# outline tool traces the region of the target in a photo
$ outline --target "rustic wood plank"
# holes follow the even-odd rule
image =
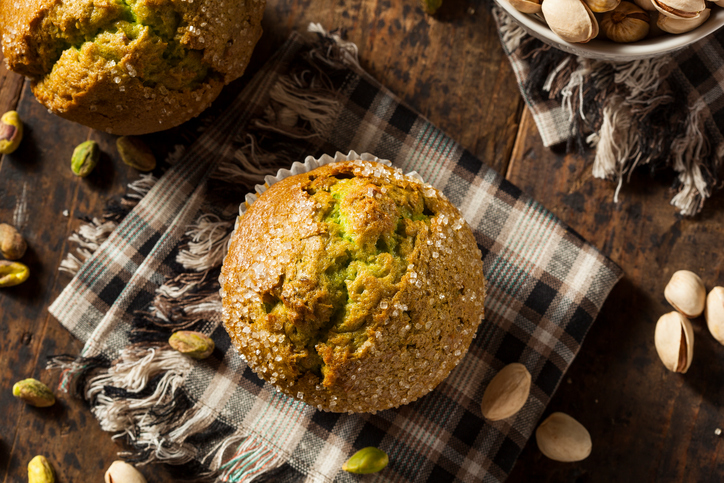
[[[690,482],[716,481],[724,475],[724,441],[715,435],[715,428],[724,428],[724,384],[724,348],[709,334],[702,316],[693,321],[696,342],[693,362],[688,374],[675,374],[666,370],[657,355],[653,343],[654,326],[659,317],[672,310],[663,296],[663,290],[674,270],[687,269],[697,272],[709,288],[724,283],[724,253],[720,249],[724,225],[724,193],[719,193],[696,218],[684,219],[669,205],[671,176],[662,175],[652,178],[645,170],[635,173],[630,184],[622,187],[619,204],[613,203],[614,183],[593,178],[590,174],[592,160],[558,154],[543,147],[530,113],[526,109],[521,122],[521,132],[513,152],[508,178],[541,202],[619,264],[625,270],[625,278],[615,287],[544,416],[555,411],[567,412],[584,424],[593,436],[593,452],[589,458],[579,463],[565,464],[548,460],[538,451],[534,438],[530,440],[508,481],[512,483],[532,481],[557,482],[591,481]]]

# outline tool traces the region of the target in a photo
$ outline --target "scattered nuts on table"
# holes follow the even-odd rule
[[[27,248],[27,245],[21,234],[13,226],[3,223],[0,226],[0,252],[7,260],[18,260],[23,256]]]
[[[15,151],[19,146],[23,137],[23,125],[16,111],[7,111],[0,119],[0,154],[9,154]]]
[[[665,288],[664,295],[667,301],[677,310],[688,318],[694,318],[700,316],[704,309],[706,298],[706,289],[700,277],[691,271],[685,270],[679,270],[673,274],[671,279]]]
[[[655,330],[654,340],[657,353],[668,370],[675,372],[686,373],[690,366],[693,358],[694,344],[694,335],[692,326],[689,320],[678,312],[671,312],[662,316],[658,321]]]
[[[714,338],[721,344],[724,345],[724,287],[718,286],[712,289],[708,295],[706,300],[705,317],[709,330]]]
[[[386,467],[389,461],[388,455],[383,451],[375,447],[367,447],[358,451],[343,464],[342,469],[347,472],[359,474],[367,474],[379,472]]]
[[[649,31],[649,16],[644,10],[633,4],[628,2],[623,2],[613,10],[604,14],[600,23],[600,29],[608,39],[620,43],[633,42],[642,39],[648,35]]]
[[[37,455],[28,464],[28,483],[55,483],[55,476],[53,468],[45,457],[41,455]]]
[[[542,13],[549,27],[562,39],[569,42],[585,43],[597,36],[599,32],[599,28],[598,23],[589,7],[581,0],[546,0],[542,2]]]
[[[486,388],[481,403],[481,412],[486,419],[493,421],[505,419],[514,415],[524,406],[529,396],[532,378],[526,367],[519,363],[511,363],[506,366],[494,376]]]
[[[176,350],[195,359],[203,359],[209,357],[212,353],[215,347],[214,341],[209,337],[201,333],[192,331],[177,331],[171,335],[168,341],[171,346]]]
[[[71,161],[71,169],[74,174],[79,177],[84,177],[90,174],[96,166],[100,157],[100,149],[98,143],[92,140],[88,140],[78,145],[74,150]]]
[[[15,262],[0,260],[0,288],[11,287],[22,283],[28,279],[29,275],[29,270],[27,266],[19,262]]]
[[[133,466],[121,460],[117,460],[112,463],[105,474],[104,479],[105,483],[147,483],[147,481],[143,475]]]
[[[592,448],[592,441],[589,433],[583,425],[569,415],[559,412],[555,412],[542,422],[536,431],[536,439],[538,447],[545,456],[553,460],[563,462],[570,462],[581,461],[590,455]]]
[[[140,171],[152,171],[156,166],[156,160],[154,155],[150,148],[142,141],[138,137],[123,136],[117,139],[116,145],[122,160],[125,164]]]
[[[44,383],[32,378],[28,378],[14,384],[13,389],[13,395],[30,405],[37,407],[47,407],[52,406],[55,402],[55,398],[52,392]]]

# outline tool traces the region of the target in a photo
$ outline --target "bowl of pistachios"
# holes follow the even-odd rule
[[[559,49],[582,57],[612,61],[627,61],[655,57],[679,50],[707,36],[724,25],[724,0],[714,3],[703,0],[496,0],[499,6],[509,14],[531,35]]]

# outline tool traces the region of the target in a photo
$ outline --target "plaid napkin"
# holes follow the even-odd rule
[[[619,183],[613,198],[617,200],[622,183],[636,167],[648,165],[652,171],[664,168],[672,169],[678,175],[674,186],[676,193],[671,202],[685,215],[694,215],[702,209],[704,202],[721,183],[720,169],[724,155],[724,80],[720,67],[724,64],[724,28],[686,48],[665,56],[628,62],[614,62],[586,59],[555,49],[528,35],[504,10],[497,6],[492,9],[499,28],[502,44],[517,78],[524,98],[533,116],[544,144],[550,146],[566,142],[571,150],[584,154],[590,148],[597,149],[592,170],[595,177],[611,179]]]
[[[57,357],[52,364],[66,370],[65,385],[87,399],[104,429],[126,437],[140,462],[163,461],[180,466],[182,476],[241,482],[265,475],[274,481],[358,482],[359,477],[340,470],[344,461],[358,449],[373,445],[389,453],[389,467],[365,481],[423,482],[468,481],[500,482],[506,478],[614,284],[621,277],[621,270],[552,214],[461,147],[364,72],[356,62],[356,47],[314,25],[317,35],[293,35],[209,129],[164,174],[96,250],[87,250],[87,259],[49,311],[86,345],[80,358]],[[239,203],[265,175],[309,155],[351,150],[374,153],[407,172],[415,170],[457,204],[473,229],[483,256],[488,288],[486,316],[466,357],[433,392],[409,405],[373,414],[342,414],[323,412],[286,396],[256,376],[242,361],[219,322],[218,270]],[[495,423],[484,421],[479,406],[486,384],[506,363],[522,362],[534,378],[530,398],[517,416]],[[211,334],[217,346],[211,358],[195,362],[171,350],[165,342],[169,334],[182,327]]]

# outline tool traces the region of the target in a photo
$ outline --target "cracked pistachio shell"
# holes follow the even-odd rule
[[[542,5],[542,13],[549,27],[555,33],[563,40],[568,42],[583,43],[587,42],[598,35],[599,29],[598,23],[593,14],[586,4],[580,0],[545,0]]]
[[[169,344],[178,351],[195,359],[205,359],[211,355],[215,347],[214,341],[209,337],[201,333],[192,331],[176,331],[169,339]]]
[[[602,13],[612,11],[621,4],[621,0],[584,0],[585,2],[592,12],[598,13]]]
[[[682,313],[685,317],[692,318],[698,317],[703,312],[706,298],[706,292],[704,284],[700,277],[691,271],[685,270],[681,270],[674,273],[665,288],[664,293],[666,300],[677,310]],[[659,20],[661,23],[662,16]]]
[[[569,415],[559,412],[554,412],[536,429],[536,439],[538,447],[544,455],[553,460],[563,462],[570,462],[581,461],[590,455],[592,448],[592,441],[589,433],[583,425]]]
[[[13,262],[4,260],[0,260],[0,288],[15,286],[27,280],[29,276],[29,270],[27,266],[19,262]]]
[[[37,455],[28,464],[28,483],[55,483],[55,476],[53,468],[45,457],[41,455]]]
[[[679,34],[688,32],[698,27],[705,22],[709,18],[711,10],[710,9],[706,9],[701,12],[699,16],[693,19],[677,18],[668,17],[664,15],[659,15],[657,22],[657,26],[664,31],[671,34]]]
[[[113,462],[106,472],[104,478],[105,483],[147,483],[147,481],[143,475],[133,466],[121,460],[118,460]]]
[[[523,13],[527,13],[532,14],[537,13],[541,11],[541,2],[537,0],[509,0],[509,3],[517,10]]]
[[[508,418],[516,414],[525,404],[529,396],[532,378],[526,367],[519,363],[513,363],[506,366],[494,376],[486,388],[481,403],[481,412],[486,419],[496,421]]]
[[[0,119],[0,154],[9,154],[15,151],[19,146],[22,140],[23,134],[23,125],[16,111],[7,111]]]
[[[675,19],[686,18],[691,19],[699,17],[700,13],[705,10],[706,6],[705,0],[651,0],[655,8],[664,15]]]
[[[143,141],[136,137],[126,136],[122,136],[116,140],[116,145],[122,160],[125,164],[140,171],[152,171],[156,166],[156,160],[152,151]]]
[[[13,226],[3,223],[0,226],[0,252],[7,260],[16,260],[21,258],[24,254],[27,248],[27,244],[21,235]]]
[[[71,161],[71,168],[73,173],[77,176],[84,177],[90,174],[96,166],[100,157],[100,149],[98,143],[92,140],[88,140],[78,145],[74,150]]]
[[[367,447],[358,451],[343,464],[342,469],[347,472],[359,474],[367,474],[379,472],[386,467],[389,461],[388,456],[385,452],[375,447]]]
[[[52,392],[44,383],[32,378],[28,378],[14,384],[13,389],[13,395],[30,405],[37,407],[47,407],[52,406],[55,402],[55,398]]]
[[[646,37],[649,32],[649,16],[644,10],[633,4],[628,2],[622,2],[616,9],[603,15],[600,24],[600,28],[607,38],[618,43],[626,43],[638,41]]]
[[[721,344],[724,345],[724,287],[718,286],[713,288],[707,297],[705,312],[705,316],[709,330],[714,338]]]
[[[660,358],[669,371],[684,373],[688,371],[692,361],[694,345],[694,337],[692,325],[688,319],[678,312],[671,312],[662,316],[658,321],[655,330],[655,347]]]

